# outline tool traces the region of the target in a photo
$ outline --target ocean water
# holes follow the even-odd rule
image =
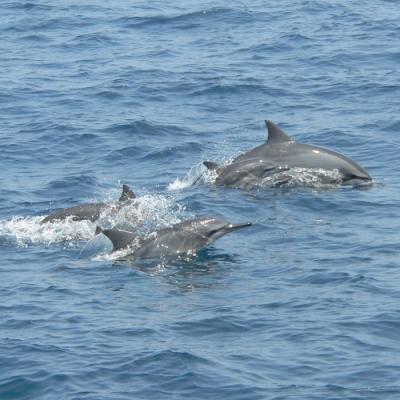
[[[400,63],[400,10],[398,1],[317,0],[277,1],[176,1],[173,5],[163,2],[40,0],[30,2],[5,0],[0,3],[0,165],[1,169],[0,204],[0,399],[398,399],[400,395],[400,292],[399,233]],[[220,216],[233,222],[252,221],[252,227],[226,235],[191,259],[159,259],[118,261],[110,256],[78,257],[93,235],[96,225],[85,221],[40,225],[43,216],[82,203],[118,200],[123,184],[128,184],[138,196],[137,207],[129,207],[116,216],[102,215],[101,225],[150,232],[196,216]],[[327,147],[348,155],[369,171],[375,183],[366,187],[323,186],[310,174],[303,175],[292,185],[245,191],[215,186],[202,165],[203,160],[226,161],[261,144],[268,138],[264,120],[271,119],[298,141]]]

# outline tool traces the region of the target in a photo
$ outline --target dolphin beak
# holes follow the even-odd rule
[[[245,222],[243,223],[230,224],[225,228],[230,231],[231,231],[246,227],[250,226],[253,224],[250,222]]]
[[[214,241],[223,236],[238,229],[244,228],[252,225],[253,224],[249,222],[246,222],[242,223],[235,223],[237,224],[230,223],[226,225],[221,229],[216,232],[212,235],[212,240]]]

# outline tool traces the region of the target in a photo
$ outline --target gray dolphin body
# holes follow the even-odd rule
[[[248,166],[252,166],[254,162],[249,162],[249,160],[260,160],[260,165],[268,160],[276,163],[278,168],[272,169],[270,175],[283,169],[300,168],[319,168],[328,171],[338,170],[343,184],[356,185],[371,182],[372,178],[366,170],[350,158],[342,154],[326,148],[296,142],[281,129],[271,121],[265,120],[268,130],[268,140],[263,144],[250,151],[243,154],[234,159],[233,163],[217,170],[218,177],[215,183],[230,186],[236,187],[235,184],[231,184],[229,179],[224,178],[227,169],[234,165],[248,161]],[[210,170],[210,162],[203,162]],[[245,167],[239,172],[243,175],[245,172]],[[249,174],[253,174],[253,170],[249,168]],[[220,175],[222,178],[217,182]]]
[[[106,203],[100,202],[102,203],[96,203],[86,204],[80,205],[65,209],[61,211],[52,214],[44,218],[41,222],[42,223],[64,220],[69,217],[74,221],[89,220],[93,222],[99,219],[101,212],[111,205]],[[117,209],[124,205],[128,202],[136,198],[136,196],[132,190],[130,189],[128,185],[123,185],[123,189],[122,194],[117,203]]]
[[[170,228],[163,229],[157,232],[155,238],[145,239],[141,239],[138,234],[116,229],[109,229],[100,231],[110,239],[113,245],[114,251],[124,248],[131,247],[133,252],[124,257],[135,258],[134,259],[186,254],[191,255],[208,246],[221,237],[235,230],[245,227],[250,226],[251,222],[233,224],[226,220],[216,217],[202,217],[191,219],[174,225]]]
[[[252,189],[255,185],[263,179],[282,171],[288,170],[290,168],[280,166],[274,161],[271,159],[267,159],[259,157],[257,157],[234,161],[232,164],[222,165],[209,161],[205,161],[204,164],[209,170],[215,170],[217,175],[215,182],[216,185],[238,188],[248,190]]]

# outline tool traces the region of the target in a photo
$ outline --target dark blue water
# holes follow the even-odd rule
[[[100,2],[39,0],[28,3],[4,0],[0,5],[0,166],[1,170],[0,205],[0,399],[217,399],[396,399],[400,397],[400,339],[399,189],[400,8],[397,1],[377,0],[215,2],[179,1],[174,3],[117,1]],[[77,258],[82,248],[92,236],[96,226],[88,222],[39,225],[43,215],[86,202],[118,200],[123,182],[131,186],[138,196],[139,207],[130,209],[116,221],[104,218],[103,225],[124,224],[128,229],[158,229],[195,216],[216,215],[234,222],[252,221],[253,227],[225,236],[191,260],[167,259],[119,262],[111,257]],[[372,174],[375,184],[365,188],[323,187],[308,180],[291,187],[244,191],[217,187],[204,177],[201,164],[206,158],[222,162],[263,143],[268,134],[263,121],[268,118],[278,124],[296,140],[331,148],[356,160]]]

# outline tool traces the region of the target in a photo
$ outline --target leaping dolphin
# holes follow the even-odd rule
[[[110,204],[101,202],[99,203],[84,204],[68,208],[58,212],[52,214],[44,218],[41,223],[53,222],[54,221],[64,220],[69,217],[74,221],[89,220],[93,222],[99,219],[101,212],[108,207],[110,207]],[[117,207],[118,209],[125,204],[130,201],[137,197],[128,185],[123,185],[123,190],[121,195],[117,203]]]
[[[163,230],[156,232],[156,236],[148,239],[141,239],[138,234],[116,229],[97,230],[96,233],[102,233],[109,238],[113,245],[113,251],[125,248],[129,248],[133,251],[123,258],[136,258],[134,259],[187,254],[185,255],[191,255],[208,246],[221,237],[233,231],[241,228],[250,226],[251,222],[233,224],[226,220],[216,217],[201,217],[181,222]]]
[[[224,175],[228,175],[228,167],[232,176],[232,167],[239,166],[240,173],[242,176],[246,175],[246,170],[250,179],[252,174],[258,177],[254,172],[254,162],[249,160],[255,160],[261,164],[269,162],[275,162],[277,166],[282,169],[301,168],[316,168],[328,171],[337,170],[340,175],[342,185],[357,185],[371,182],[372,178],[366,170],[350,158],[340,153],[321,147],[297,142],[290,137],[281,129],[271,121],[265,120],[268,131],[268,138],[265,143],[235,158],[232,164],[220,167],[217,171],[218,176],[215,183],[226,186],[239,187],[233,180],[224,178]],[[203,164],[210,169],[214,165],[212,162],[207,161]],[[273,174],[275,170],[272,168],[269,174]]]

